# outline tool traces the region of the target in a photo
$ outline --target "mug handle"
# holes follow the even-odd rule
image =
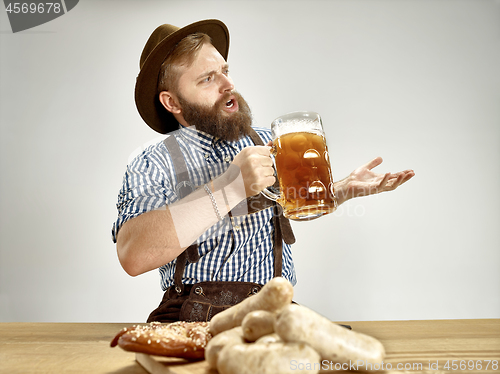
[[[281,194],[278,188],[277,188],[273,186],[270,186],[261,191],[261,194],[267,198],[273,201],[276,201],[281,198]]]
[[[278,201],[281,197],[281,195],[278,182],[278,187],[275,187],[274,185],[267,187],[263,190],[261,192],[262,195],[269,199],[273,201]],[[274,175],[277,181],[278,181],[276,165],[274,157],[272,157],[273,163]],[[271,147],[271,155],[276,157],[276,149],[274,145],[274,143]]]

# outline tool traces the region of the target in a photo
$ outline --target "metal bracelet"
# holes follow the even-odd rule
[[[210,198],[215,212],[219,220],[222,220],[222,217],[220,213],[214,196],[213,195],[211,190],[210,189],[206,183],[204,186],[205,191],[206,191]]]

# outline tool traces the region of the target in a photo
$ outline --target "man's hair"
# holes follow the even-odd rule
[[[189,67],[193,62],[202,46],[207,43],[211,43],[211,38],[207,35],[203,33],[195,33],[187,36],[180,41],[168,55],[162,64],[159,75],[157,88],[158,93],[168,90],[178,92],[178,81],[180,76],[178,67],[184,65]]]

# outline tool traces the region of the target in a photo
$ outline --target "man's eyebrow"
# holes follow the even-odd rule
[[[199,76],[195,79],[198,80],[203,78],[214,74],[217,73],[217,70],[213,70],[211,71],[205,72],[199,75]],[[226,70],[230,67],[229,66],[226,62],[221,68],[222,71]]]

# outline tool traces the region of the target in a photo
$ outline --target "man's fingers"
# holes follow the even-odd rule
[[[389,183],[388,183],[386,191],[387,190],[393,190],[397,188],[402,182],[405,175],[403,174],[405,173],[398,173],[393,176],[393,180]]]
[[[273,162],[271,158],[270,157],[262,156],[260,160],[261,166],[264,167],[268,167],[272,168],[273,164]]]
[[[275,176],[272,173],[271,175],[267,174],[268,175],[263,175],[262,177],[255,179],[255,180],[250,186],[251,191],[249,196],[253,196],[256,195],[266,188],[275,184],[276,180]]]
[[[404,172],[404,176],[400,184],[402,184],[406,182],[412,178],[415,174],[413,170],[409,170]]]
[[[260,171],[263,178],[264,177],[273,176],[274,178],[274,168],[270,167],[267,167],[263,166]]]
[[[369,170],[370,170],[379,165],[383,162],[383,159],[381,157],[377,157],[371,161],[364,166]]]
[[[276,181],[276,177],[275,179],[274,175],[273,175],[266,177],[266,178],[264,182],[265,186],[268,187],[274,185]]]
[[[407,171],[400,172],[392,175],[392,180],[387,184],[388,190],[393,190],[395,189],[406,182],[412,178],[415,174],[412,170],[405,170]]]
[[[391,177],[391,173],[386,173],[384,176],[384,177],[377,187],[379,190],[384,190],[384,189],[389,181]],[[382,191],[378,191],[380,192]]]
[[[270,156],[271,152],[271,147],[267,145],[265,146],[252,146],[253,149],[254,147],[255,152],[262,155]],[[249,148],[248,146],[247,148]]]

